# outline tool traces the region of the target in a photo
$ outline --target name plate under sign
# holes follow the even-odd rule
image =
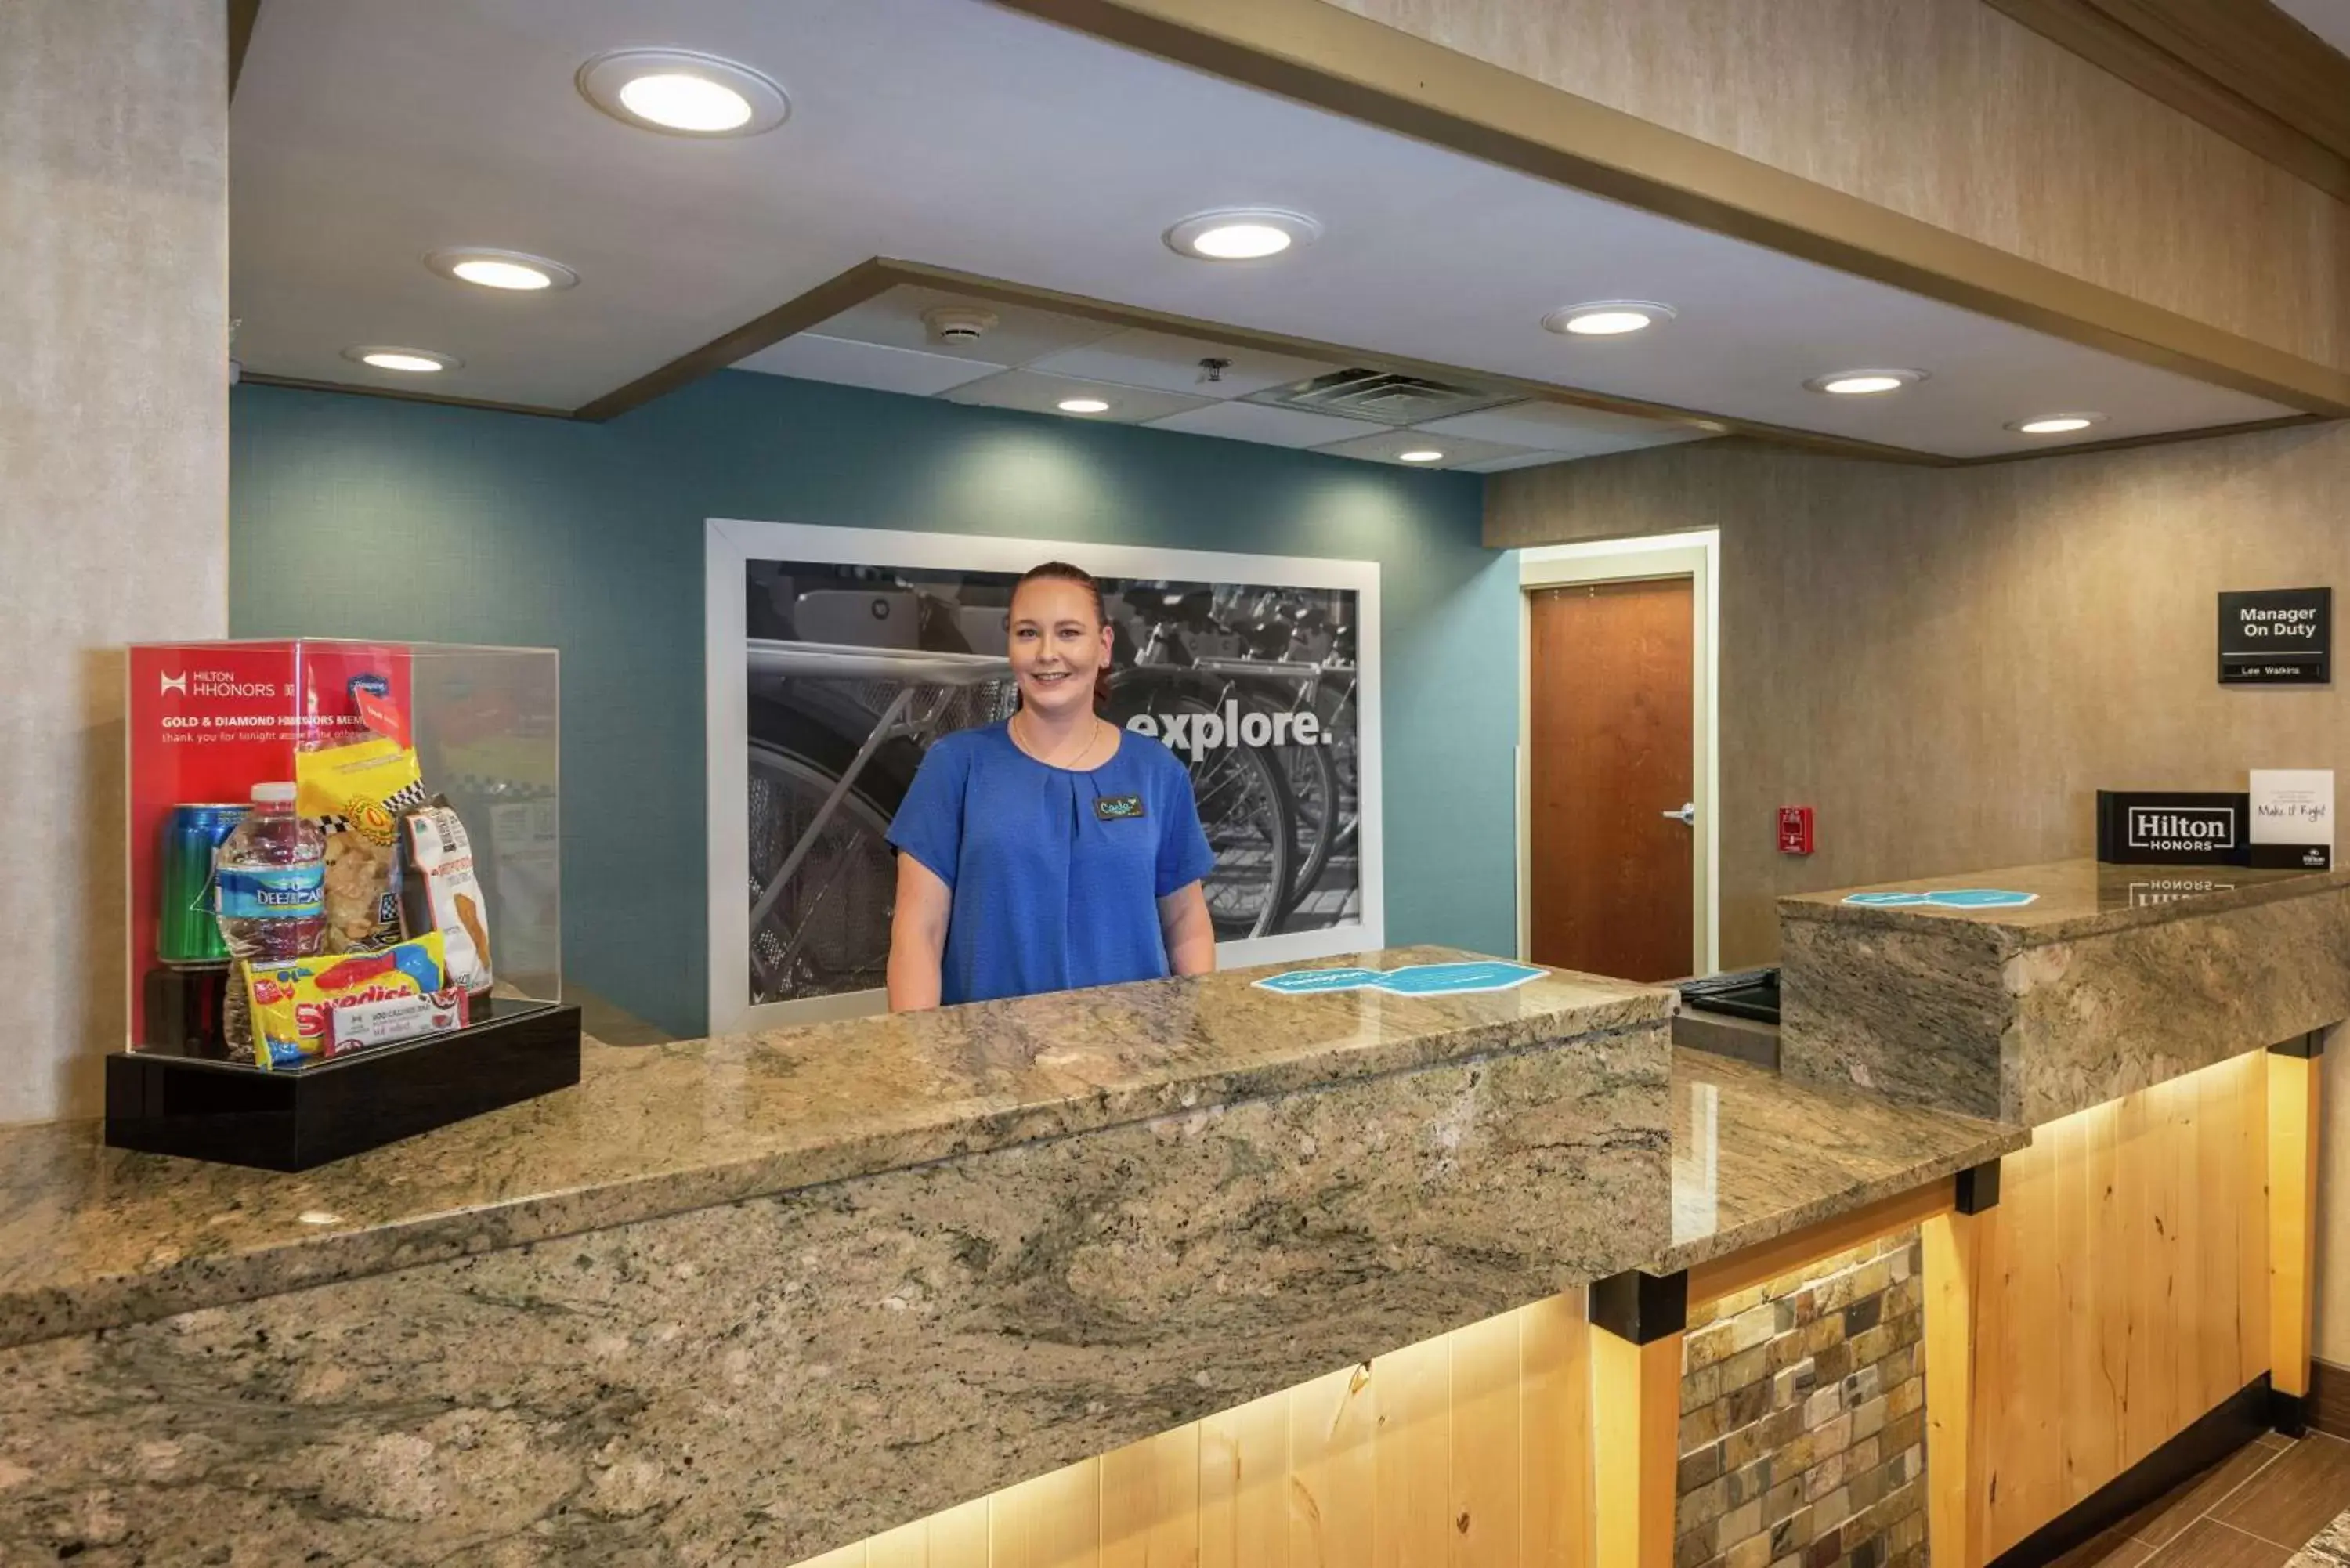
[[[2219,594],[2219,679],[2222,684],[2323,684],[2330,681],[2332,588],[2316,587]]]
[[[2109,864],[2249,864],[2249,794],[2176,792],[2097,792],[2097,859]]]

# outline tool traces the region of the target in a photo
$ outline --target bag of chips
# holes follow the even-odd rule
[[[435,932],[376,952],[326,955],[278,961],[253,961],[244,966],[253,1021],[255,1062],[263,1068],[297,1066],[332,1054],[334,1047],[333,1014],[340,1010],[434,995],[450,990],[442,939]],[[383,1028],[377,1018],[366,1015],[368,1043],[378,1043]],[[419,1033],[431,1033],[429,1015],[420,1014]]]
[[[455,811],[441,799],[409,814],[402,820],[402,884],[406,929],[412,931],[437,930],[443,939],[452,982],[476,996],[490,991],[493,981],[489,936],[484,902],[468,832]]]
[[[389,737],[377,736],[353,743],[296,753],[296,811],[317,821],[327,836],[326,863],[327,950],[331,953],[379,950],[398,943],[402,936],[398,880],[398,826],[400,815],[425,803],[415,752]]]

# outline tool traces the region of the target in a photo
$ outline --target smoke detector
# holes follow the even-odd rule
[[[972,306],[938,306],[923,311],[922,317],[933,342],[944,345],[962,345],[975,342],[998,324],[998,317],[993,312]]]

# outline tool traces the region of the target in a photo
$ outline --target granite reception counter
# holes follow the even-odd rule
[[[1602,1277],[1701,1269],[2019,1147],[2020,1131],[1674,1057],[1662,990],[1555,972],[1510,992],[1425,1000],[1367,992],[1276,996],[1243,972],[639,1050],[593,1048],[578,1088],[298,1176],[104,1151],[87,1125],[0,1132],[0,1560],[68,1552],[95,1563],[786,1563]],[[1338,961],[1380,968],[1464,955],[1409,949]]]
[[[2309,1395],[2320,1070],[2326,1039],[2350,1016],[2350,873],[2123,866],[2074,860],[1783,898],[1781,1068],[1790,1080],[1868,1088],[1899,1099],[2031,1126],[2032,1147],[2002,1162],[2003,1199],[1955,1239],[1951,1274],[1970,1282],[1967,1410],[1937,1413],[1970,1423],[1967,1473],[1947,1474],[1952,1562],[2043,1562],[2126,1502],[2131,1484],[2210,1458],[2196,1446],[2266,1423],[2298,1431]]]
[[[1853,1084],[1978,1115],[2038,1125],[2244,1053],[2265,1048],[2350,1017],[2350,873],[2114,866],[2074,860],[1783,898],[1781,1069],[1792,1077]],[[1958,888],[2030,898],[2022,904],[1890,901]]]

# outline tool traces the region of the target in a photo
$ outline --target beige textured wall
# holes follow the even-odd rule
[[[2350,369],[2350,208],[1976,0],[1329,0],[1343,8],[2112,289],[2320,362]]]
[[[2093,853],[2093,791],[2105,787],[2239,787],[2251,765],[2332,767],[2350,798],[2350,717],[2343,687],[2223,691],[2216,681],[2216,593],[2223,588],[2330,585],[2350,590],[2350,422],[2110,452],[1946,471],[1788,455],[1717,441],[1500,475],[1487,484],[1487,543],[1519,545],[1712,526],[1721,529],[1722,954],[1728,965],[1767,960],[1776,945],[1773,898],[1788,892]],[[2350,1075],[2326,1095],[2318,1354],[2350,1366]],[[1820,853],[1805,861],[1775,853],[1773,810],[1783,802],[1816,807]],[[2341,1031],[2327,1075],[2350,1074],[2350,1031]]]
[[[0,1122],[95,1110],[99,1052],[123,1036],[122,837],[120,643],[136,639],[225,635],[226,99],[224,0],[0,0],[0,343],[8,367],[0,383]]]
[[[1959,469],[1927,469],[1776,452],[1721,441],[1501,474],[1487,486],[1487,543],[1514,545],[1711,526],[1721,529],[1722,951],[1726,964],[1765,959],[1774,950],[1776,895],[1913,875],[1984,868],[2092,852],[2094,790],[2104,787],[2239,787],[2249,766],[2334,767],[2350,790],[2350,730],[2342,687],[2224,691],[2216,681],[2216,592],[2268,586],[2350,585],[2350,422],[2109,452]],[[1815,806],[1820,852],[1807,860],[1776,854],[1773,811],[1781,803]]]

